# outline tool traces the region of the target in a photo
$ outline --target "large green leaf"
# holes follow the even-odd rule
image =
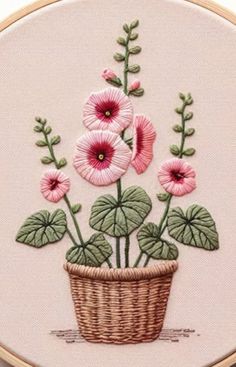
[[[180,207],[173,208],[169,213],[167,222],[169,235],[179,242],[183,244],[200,248],[207,250],[215,250],[219,248],[219,244],[218,235],[215,223],[209,212],[203,207],[195,204],[187,208],[186,215]]]
[[[105,195],[98,198],[92,207],[90,219],[90,226],[99,231],[106,233],[111,236],[118,237],[129,235],[134,230],[140,226],[151,210],[152,205],[151,200],[145,191],[141,188],[133,185],[124,191],[119,202],[111,195]]]
[[[76,246],[71,247],[67,252],[66,257],[67,261],[73,264],[85,265],[89,266],[100,267],[112,254],[112,249],[111,245],[107,241],[102,233],[95,233],[84,245]]]
[[[103,234],[99,233],[96,233],[86,242],[84,246],[80,245],[81,246],[74,246],[67,251],[66,257],[67,261],[71,263],[75,263],[81,265],[91,266],[96,267],[100,267],[112,254],[112,248],[110,244],[106,240]]]
[[[62,239],[66,231],[67,227],[66,215],[63,210],[59,209],[51,214],[46,210],[42,210],[28,217],[18,232],[16,237],[16,241],[22,243],[38,248],[39,248],[48,244],[54,243]]]
[[[155,259],[170,260],[177,259],[178,255],[178,251],[177,247],[173,244],[159,237],[159,230],[157,225],[153,223],[148,223],[142,227],[139,231],[137,235],[138,240],[141,251],[145,253],[149,256]]]

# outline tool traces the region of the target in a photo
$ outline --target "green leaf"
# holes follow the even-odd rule
[[[173,155],[178,156],[180,152],[179,147],[176,145],[171,145],[170,147],[170,151]]]
[[[74,246],[67,251],[66,257],[67,261],[71,263],[75,263],[79,265],[82,265],[96,267],[100,267],[113,253],[111,245],[108,243],[103,234],[99,233],[95,233],[83,246]]]
[[[143,49],[139,46],[136,46],[129,49],[130,54],[137,54],[141,52],[142,50]]]
[[[81,204],[76,204],[72,206],[72,211],[75,215],[76,214],[81,210]]]
[[[63,159],[60,159],[59,164],[59,168],[61,168],[67,165],[67,160],[65,158],[61,158]]]
[[[185,121],[191,120],[193,117],[193,113],[192,112],[188,112],[184,117]]]
[[[169,194],[167,193],[159,193],[158,195],[157,193],[157,197],[159,201],[164,202],[168,200],[169,196]]]
[[[139,65],[135,64],[133,65],[132,65],[128,67],[128,71],[131,73],[138,73],[141,69]]]
[[[111,195],[105,195],[98,198],[92,207],[90,219],[90,226],[99,231],[106,233],[111,236],[118,237],[129,235],[134,230],[140,226],[151,210],[152,204],[150,199],[146,192],[141,187],[133,186],[124,191],[119,202]]]
[[[133,29],[137,27],[138,27],[139,23],[139,20],[138,19],[134,20],[130,25],[130,28]]]
[[[140,97],[144,95],[144,89],[143,88],[139,88],[137,89],[132,91],[131,90],[129,94],[134,95],[132,96]]]
[[[137,39],[138,37],[138,33],[132,33],[130,36],[130,40],[132,40],[132,41]]]
[[[113,56],[116,61],[121,62],[125,60],[125,56],[123,54],[119,53],[115,53],[114,56]]]
[[[118,87],[122,86],[122,83],[120,78],[117,77],[113,79],[107,79],[106,82],[116,87]]]
[[[61,141],[61,137],[58,135],[53,137],[52,138],[50,142],[51,142],[51,145],[55,145],[60,143]]]
[[[53,162],[54,160],[50,157],[44,156],[46,157],[41,158],[41,162],[44,164],[49,164]]]
[[[48,125],[45,129],[45,133],[48,135],[52,132],[52,128],[49,126]]]
[[[34,129],[34,131],[38,133],[42,132],[42,127],[40,126],[35,126]]]
[[[48,244],[54,243],[62,239],[66,231],[67,227],[66,215],[63,210],[59,209],[50,214],[47,210],[42,210],[28,217],[18,232],[16,237],[16,241],[25,244],[38,248],[42,247]]]
[[[153,223],[148,223],[142,227],[139,231],[137,236],[139,244],[141,251],[145,253],[149,256],[155,259],[169,260],[173,260],[177,259],[178,255],[178,249],[174,244],[160,238],[159,235],[159,230],[157,225]]]
[[[185,101],[185,97],[186,98],[184,94],[183,93],[179,93],[179,98],[184,101]]]
[[[35,144],[39,147],[43,147],[47,146],[47,143],[45,141],[41,140],[37,141]]]
[[[190,148],[186,149],[183,153],[183,155],[188,156],[193,156],[195,153],[197,151],[193,148]]]
[[[126,41],[123,37],[119,37],[117,40],[117,43],[123,46],[126,46]]]
[[[177,107],[175,110],[176,113],[181,114],[183,113],[183,111],[182,107]]]
[[[178,133],[181,133],[183,130],[182,126],[177,124],[173,126],[173,130]]]
[[[185,136],[191,136],[195,133],[195,129],[193,128],[188,128],[185,132]]]
[[[188,105],[192,105],[194,101],[190,93],[187,94],[186,102],[184,102]]]
[[[128,34],[130,29],[129,28],[128,24],[124,24],[123,27],[124,31]]]
[[[167,222],[169,235],[179,242],[183,244],[200,248],[207,250],[215,250],[219,248],[219,244],[218,235],[215,223],[209,212],[204,207],[194,204],[187,208],[186,215],[180,207],[172,208],[169,213]]]

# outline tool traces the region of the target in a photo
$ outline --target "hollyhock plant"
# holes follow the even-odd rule
[[[40,182],[40,190],[44,197],[49,201],[56,203],[63,198],[65,194],[69,191],[70,187],[70,182],[69,177],[66,176],[62,171],[54,169],[52,169],[45,172]]]
[[[98,186],[105,186],[117,181],[126,171],[130,163],[132,153],[127,144],[126,145],[119,135],[108,131],[91,131],[80,137],[77,142],[73,163],[78,173],[85,179],[91,183]]]
[[[135,169],[138,174],[143,173],[147,168],[152,160],[153,156],[153,145],[156,137],[156,133],[154,127],[149,119],[143,115],[136,115],[134,119],[133,130],[134,130],[133,143],[133,152],[131,164]]]
[[[110,87],[106,89],[96,93],[92,93],[85,104],[83,112],[83,121],[85,126],[90,130],[108,130],[113,132],[120,133],[129,126],[132,121],[133,117],[133,110],[131,102],[127,95],[123,92],[116,88]]]
[[[175,196],[182,196],[191,192],[196,188],[196,182],[195,178],[196,174],[193,168],[187,162],[182,159],[174,158],[166,161],[162,164],[158,173],[158,177],[161,184],[166,191],[171,194]]]

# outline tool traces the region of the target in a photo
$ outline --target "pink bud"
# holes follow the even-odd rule
[[[137,79],[135,79],[131,84],[129,88],[130,91],[133,91],[139,88],[140,88],[141,82]]]
[[[117,77],[115,73],[110,69],[106,68],[107,69],[104,69],[102,73],[102,77],[106,80],[111,80],[116,78]]]

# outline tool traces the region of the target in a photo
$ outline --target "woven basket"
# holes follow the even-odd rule
[[[81,335],[89,342],[97,342],[120,344],[146,342],[150,342],[158,338],[162,328],[173,274],[177,269],[177,261],[168,261],[157,265],[145,268],[133,268],[119,269],[97,268],[83,266],[67,263],[65,267],[69,274],[73,301],[78,324]]]

